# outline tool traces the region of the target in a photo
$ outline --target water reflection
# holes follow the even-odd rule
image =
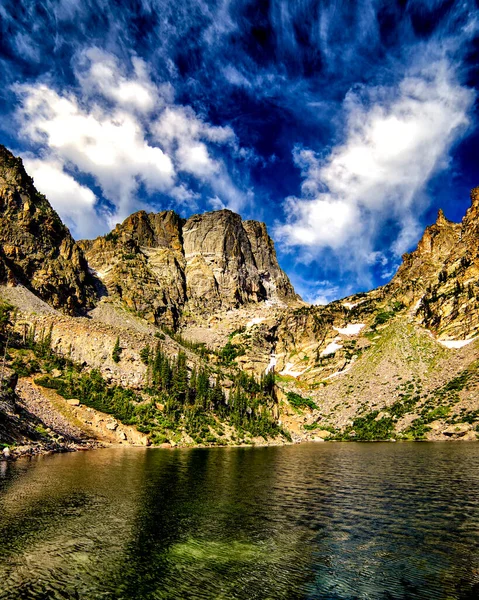
[[[479,444],[322,444],[280,448],[187,450],[117,449],[41,458],[8,466],[0,483],[2,560],[0,566],[0,599],[41,598],[169,599],[338,599],[479,598]]]

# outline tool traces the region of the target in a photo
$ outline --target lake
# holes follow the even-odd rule
[[[213,599],[217,600],[250,599],[479,599],[479,443],[325,443],[282,447],[173,450],[122,448],[41,457],[0,465],[0,599],[116,599]]]

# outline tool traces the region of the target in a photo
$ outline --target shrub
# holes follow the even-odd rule
[[[306,398],[294,392],[289,392],[286,394],[288,402],[294,407],[299,408],[309,408],[313,410],[317,410],[318,406],[313,402],[311,398]]]
[[[384,311],[382,312],[381,312],[376,315],[375,320],[373,324],[373,328],[375,328],[379,325],[385,324],[386,322],[394,316],[394,312],[390,311]]]
[[[122,349],[120,345],[120,341],[119,337],[117,337],[112,353],[112,359],[115,363],[119,363]]]
[[[220,350],[219,355],[220,360],[226,365],[230,365],[237,357],[244,354],[244,350],[241,346],[237,346],[233,345],[229,340],[224,347]]]

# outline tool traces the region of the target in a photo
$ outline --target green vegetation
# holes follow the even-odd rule
[[[243,334],[246,330],[246,328],[245,326],[241,326],[241,327],[231,332],[228,337],[230,341],[233,338],[234,336]]]
[[[233,345],[229,339],[225,346],[219,351],[218,355],[222,364],[225,366],[230,366],[235,360],[238,356],[242,356],[245,352],[244,347],[240,346]]]
[[[273,373],[257,379],[241,371],[227,377],[216,367],[188,368],[186,353],[181,351],[174,357],[167,356],[159,342],[155,350],[148,346],[141,350],[140,358],[147,367],[147,388],[139,393],[118,385],[109,385],[98,370],[88,371],[67,357],[56,354],[52,348],[52,328],[25,327],[23,336],[12,328],[13,306],[0,304],[0,335],[1,349],[6,358],[7,338],[14,349],[14,358],[8,357],[14,370],[21,376],[42,373],[35,381],[39,385],[56,390],[58,394],[66,398],[75,398],[84,404],[113,416],[126,424],[134,425],[156,444],[179,441],[186,433],[197,443],[210,445],[234,442],[247,442],[252,436],[273,437],[280,435],[289,436],[278,424],[275,416],[278,412]],[[117,337],[111,357],[116,361],[120,360],[121,346]],[[225,360],[231,359],[232,353],[225,352]],[[225,394],[224,383],[229,391]]]
[[[197,354],[202,357],[205,357],[212,353],[206,346],[206,344],[202,342],[196,342],[189,340],[185,338],[179,333],[177,333],[173,330],[166,326],[162,326],[163,331],[170,337],[183,347]],[[164,334],[156,334],[159,339],[165,339]]]
[[[308,408],[312,410],[317,410],[318,406],[313,402],[311,398],[304,397],[292,391],[286,393],[287,399],[291,406],[301,409]]]
[[[118,233],[112,231],[112,232],[109,233],[105,235],[105,239],[106,241],[110,241],[116,244],[119,238],[119,237]]]
[[[352,425],[348,426],[342,433],[336,434],[335,439],[342,441],[352,440],[357,441],[382,441],[390,439],[394,431],[394,426],[393,419],[388,416],[381,416],[378,410],[371,412],[364,416],[355,419]]]
[[[273,375],[265,375],[259,381],[242,372],[234,377],[228,399],[223,390],[219,375],[213,382],[211,373],[206,369],[189,371],[185,354],[181,351],[173,360],[167,356],[159,345],[154,352],[142,353],[148,364],[148,388],[143,395],[117,385],[108,385],[98,370],[83,372],[80,367],[72,364],[57,379],[46,374],[36,379],[36,384],[55,390],[65,398],[76,398],[86,405],[111,415],[128,425],[136,425],[139,431],[148,435],[153,443],[157,444],[178,439],[185,432],[196,442],[207,445],[226,443],[224,424],[233,427],[237,442],[247,435],[268,437],[287,434],[278,426],[273,416],[273,410],[276,404]]]
[[[112,359],[115,363],[119,363],[120,361],[121,353],[122,349],[120,345],[120,341],[119,337],[117,337],[112,353]]]
[[[143,363],[143,364],[148,365],[149,363],[150,358],[151,350],[150,346],[145,346],[147,347],[142,348],[140,352],[140,358]]]
[[[395,314],[405,308],[405,306],[402,302],[394,301],[391,305],[389,310],[385,310],[380,312],[376,314],[375,320],[371,328],[376,329],[377,326],[382,325],[389,321]]]
[[[41,437],[46,437],[48,436],[48,432],[45,427],[41,426],[43,425],[39,425],[35,427],[36,434],[37,432]]]
[[[427,424],[422,418],[418,418],[413,421],[403,434],[404,439],[418,440],[422,440],[426,438],[426,433],[428,433],[431,429]]]
[[[394,316],[394,312],[390,311],[382,311],[376,315],[375,320],[372,326],[374,328],[375,328],[379,325],[385,324],[386,322]]]
[[[0,302],[0,354],[1,358],[0,371],[0,391],[3,390],[4,371],[8,357],[8,350],[13,338],[13,326],[16,319],[16,311],[13,306],[5,302]]]

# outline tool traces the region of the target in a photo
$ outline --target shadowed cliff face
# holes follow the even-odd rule
[[[83,254],[58,216],[44,196],[38,193],[33,184],[33,180],[26,174],[21,159],[16,158],[4,147],[0,145],[0,281],[14,285],[19,283],[28,288],[56,308],[60,308],[70,313],[75,313],[91,307],[96,297],[94,282]]]
[[[141,211],[129,217],[109,234],[92,241],[79,241],[91,266],[103,281],[112,297],[119,297],[129,307],[153,322],[176,326],[183,312],[194,314],[237,307],[250,303],[270,302],[278,303],[298,300],[290,281],[278,265],[273,243],[264,224],[253,221],[243,222],[240,217],[227,209],[190,217],[184,222],[172,210],[154,214]]]

